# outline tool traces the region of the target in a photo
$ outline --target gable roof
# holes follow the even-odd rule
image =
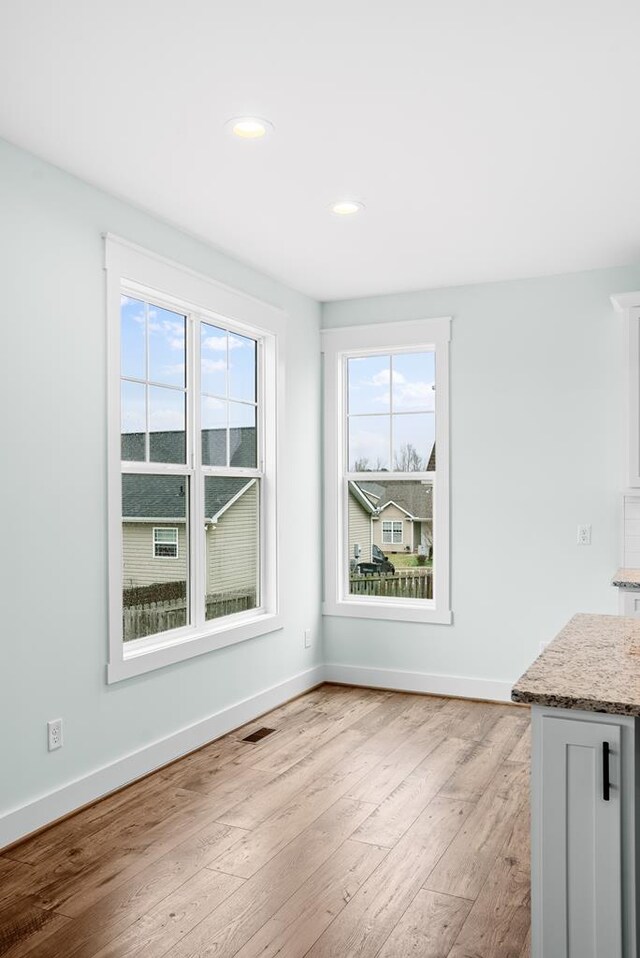
[[[183,521],[186,517],[186,478],[179,476],[136,474],[124,474],[122,478],[122,511],[124,519],[139,520],[149,519]],[[218,476],[205,483],[205,514],[207,518],[213,519],[217,518],[254,483],[254,479]]]
[[[384,481],[380,480],[376,482],[350,482],[348,486],[357,488],[365,501],[369,502],[373,516],[379,517],[388,506],[393,503],[413,519],[428,520],[433,517],[433,489],[430,483],[423,484],[420,480],[414,482],[403,480],[394,480]],[[380,501],[374,507],[369,498],[375,485],[376,494],[380,496]]]
[[[348,485],[350,493],[362,507],[367,512],[372,515],[377,515],[377,510],[368,495],[363,490],[359,484],[354,481],[349,481]]]

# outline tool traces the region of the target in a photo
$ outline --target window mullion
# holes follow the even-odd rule
[[[201,324],[199,317],[192,315],[190,319],[190,357],[189,364],[191,388],[190,404],[191,408],[191,415],[189,432],[191,445],[191,461],[194,471],[192,483],[192,512],[190,557],[192,570],[191,583],[191,592],[193,607],[192,620],[196,628],[202,628],[205,620],[206,573],[205,552],[204,479],[202,472],[201,413],[201,348],[200,344]]]

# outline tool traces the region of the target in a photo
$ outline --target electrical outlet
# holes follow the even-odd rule
[[[577,545],[591,545],[591,524],[586,524],[584,525],[578,525],[577,532]]]
[[[304,648],[311,648],[311,629],[304,629]]]
[[[59,719],[51,720],[47,722],[48,736],[48,750],[51,751],[61,748],[63,745],[63,721],[60,717]]]

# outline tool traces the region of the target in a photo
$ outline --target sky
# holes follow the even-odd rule
[[[426,351],[389,355],[351,358],[348,362],[349,466],[352,471],[358,461],[366,460],[366,468],[390,469],[394,467],[403,446],[412,445],[424,461],[425,469],[435,441],[435,353]]]
[[[124,381],[122,387],[122,427],[124,432],[145,432],[145,396],[148,396],[150,431],[183,430],[185,426],[184,402],[185,370],[185,317],[179,314],[123,295],[121,309],[121,373],[123,377],[154,381],[157,385],[150,386]],[[250,403],[255,402],[256,344],[254,340],[202,322],[201,335],[202,423],[204,428],[224,427],[228,422],[232,426],[255,426],[255,408]],[[148,336],[148,371],[146,365],[146,336]]]

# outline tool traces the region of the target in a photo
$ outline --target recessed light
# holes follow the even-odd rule
[[[270,121],[258,117],[250,116],[243,116],[241,117],[235,117],[229,120],[226,125],[235,136],[245,139],[257,139],[262,138],[274,130],[273,125]]]
[[[332,213],[339,216],[349,216],[358,213],[364,209],[364,205],[362,202],[355,200],[342,200],[332,203],[330,208]]]

